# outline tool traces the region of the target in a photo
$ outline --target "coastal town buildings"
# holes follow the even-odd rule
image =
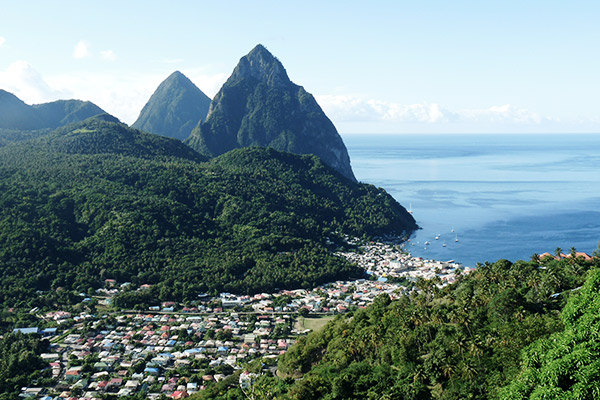
[[[43,333],[51,340],[50,350],[41,357],[48,362],[47,373],[55,384],[41,387],[34,384],[22,389],[21,397],[50,399],[65,398],[101,398],[108,394],[123,398],[143,391],[147,398],[158,398],[163,395],[176,399],[184,398],[237,372],[241,388],[247,388],[256,376],[245,369],[249,362],[258,358],[275,358],[286,351],[299,336],[309,332],[296,322],[298,314],[322,318],[366,307],[379,295],[384,294],[394,298],[414,289],[410,282],[438,277],[441,286],[453,282],[457,270],[469,272],[458,264],[428,260],[412,257],[393,244],[371,242],[352,252],[337,253],[365,270],[367,278],[354,281],[338,281],[319,286],[311,290],[300,289],[250,295],[220,294],[214,298],[202,293],[198,301],[185,305],[169,301],[157,304],[142,312],[106,308],[99,314],[81,313],[77,315],[61,310],[38,314],[41,323],[53,323],[59,327],[41,330],[36,327],[21,330],[22,334]],[[123,290],[131,290],[128,284],[110,280],[105,288],[98,291],[98,298],[107,306],[111,304],[111,297]],[[136,290],[146,290],[150,285],[143,285]],[[87,296],[82,302],[91,301]]]

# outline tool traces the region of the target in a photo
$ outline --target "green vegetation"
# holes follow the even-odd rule
[[[21,142],[33,139],[43,136],[49,133],[52,129],[29,130],[27,131],[11,129],[4,129],[0,128],[0,147],[7,145],[12,143]]]
[[[48,342],[40,340],[38,335],[24,335],[20,334],[10,334],[0,339],[0,399],[18,399],[18,393],[22,387],[31,384],[44,377],[40,370],[47,366],[47,363],[42,360],[39,355],[48,348]]]
[[[149,132],[182,140],[186,139],[194,128],[200,121],[205,119],[208,112],[211,100],[185,76],[177,70],[161,83],[142,110],[138,118],[131,127]]]
[[[236,150],[210,161],[176,140],[140,132],[117,123],[93,119],[67,126],[39,139],[0,149],[0,276],[4,282],[0,290],[0,302],[7,306],[34,307],[78,301],[71,290],[83,292],[103,286],[106,278],[132,283],[132,290],[144,283],[154,284],[149,291],[131,291],[115,298],[116,306],[141,307],[163,300],[192,300],[201,292],[225,291],[247,293],[285,288],[307,287],[333,280],[358,276],[363,272],[329,251],[326,238],[339,242],[341,233],[364,236],[408,231],[416,228],[414,220],[391,196],[373,186],[353,183],[334,173],[316,157],[287,154],[270,149],[249,148]]]
[[[522,370],[509,386],[501,394],[501,398],[506,400],[535,399],[600,399],[600,271],[596,270],[589,276],[579,295],[573,296],[563,311],[561,317],[564,329],[529,346],[523,353]]]
[[[256,389],[261,399],[564,399],[598,399],[598,377],[600,373],[598,337],[598,305],[600,301],[600,273],[593,269],[581,293],[572,290],[583,284],[588,269],[600,267],[600,259],[596,258],[591,262],[572,258],[557,260],[547,258],[541,261],[511,263],[505,260],[480,266],[475,272],[459,278],[456,284],[439,289],[435,280],[417,282],[418,289],[394,301],[382,295],[367,309],[356,311],[353,315],[339,316],[319,331],[302,338],[280,359],[278,377],[264,375]],[[223,387],[214,399],[243,399],[239,387],[228,391]],[[521,353],[524,360],[521,368]]]
[[[299,154],[314,154],[347,178],[355,180],[344,143],[332,123],[323,112],[311,94],[290,81],[282,64],[262,46],[258,45],[249,54],[242,58],[232,74],[215,97],[211,106],[211,112],[205,123],[196,127],[186,142],[193,148],[206,155],[217,156],[236,148],[254,146],[272,147],[278,150]]]

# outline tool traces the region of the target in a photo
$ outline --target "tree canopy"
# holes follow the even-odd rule
[[[357,236],[407,232],[416,228],[414,220],[395,200],[381,189],[348,181],[313,156],[298,156],[260,148],[239,149],[209,161],[177,140],[144,133],[114,122],[92,119],[81,123],[70,125],[38,139],[0,149],[0,272],[4,284],[0,291],[0,301],[10,304],[35,301],[35,290],[54,291],[58,288],[70,288],[85,291],[102,286],[107,278],[139,285],[146,283],[157,285],[157,299],[191,299],[200,292],[223,291],[246,293],[284,288],[308,287],[333,280],[360,276],[362,271],[332,253],[327,238],[339,243],[342,233]]]

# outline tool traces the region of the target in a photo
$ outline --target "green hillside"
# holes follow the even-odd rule
[[[572,258],[510,262],[506,260],[480,266],[475,272],[460,277],[456,284],[439,289],[435,280],[417,282],[417,289],[393,301],[386,295],[380,296],[366,309],[339,316],[319,331],[302,338],[279,359],[277,376],[262,375],[252,388],[255,398],[268,399],[326,400],[359,399],[454,400],[473,399],[597,399],[599,394],[598,377],[600,373],[598,337],[600,295],[598,290],[600,258],[599,254],[591,261]],[[237,383],[224,382],[197,395],[198,399],[247,399]],[[580,294],[576,289],[586,281]]]
[[[209,161],[176,140],[140,132],[117,123],[93,119],[62,128],[42,138],[0,149],[0,275],[4,283],[0,291],[0,300],[5,304],[32,304],[43,299],[34,294],[35,289],[55,293],[58,287],[86,290],[103,285],[104,279],[154,284],[157,299],[194,299],[199,292],[218,290],[246,293],[284,288],[307,287],[326,281],[359,276],[361,272],[326,248],[326,236],[334,239],[341,234],[364,235],[409,231],[416,228],[413,218],[383,190],[345,180],[314,156],[297,156],[259,148],[240,149]],[[122,299],[122,305],[133,306],[137,299]]]

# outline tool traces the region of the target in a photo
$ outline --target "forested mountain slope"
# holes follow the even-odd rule
[[[343,233],[354,235],[401,234],[417,228],[414,219],[395,200],[381,189],[348,181],[314,156],[298,156],[260,148],[239,149],[209,161],[177,140],[140,132],[115,122],[92,119],[62,128],[42,138],[0,149],[0,276],[4,283],[0,292],[0,300],[7,304],[35,301],[34,290],[53,291],[60,287],[84,291],[91,287],[99,287],[107,278],[155,285],[155,300],[193,298],[200,292],[218,290],[246,293],[283,288],[306,287],[332,280],[359,276],[362,272],[328,250],[325,238],[337,239]]]

